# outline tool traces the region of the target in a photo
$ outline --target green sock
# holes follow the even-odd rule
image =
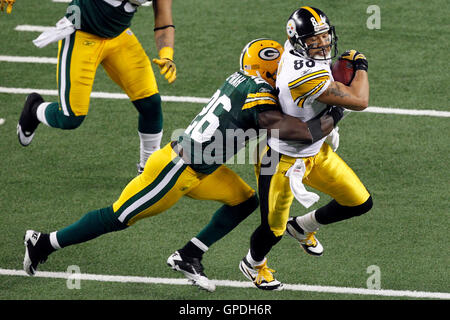
[[[246,218],[258,207],[259,203],[257,195],[255,194],[247,200],[240,204],[235,206],[224,205],[216,211],[209,223],[199,233],[196,237],[199,240],[208,247],[210,246],[222,238],[236,227],[241,222]]]
[[[69,226],[56,232],[56,239],[60,248],[88,241],[106,233],[125,229],[127,226],[118,221],[116,216],[113,211],[112,206],[109,207],[92,211],[84,215],[81,219]]]

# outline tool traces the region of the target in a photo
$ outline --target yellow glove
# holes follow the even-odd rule
[[[173,61],[173,48],[169,47],[163,47],[159,52],[159,59],[153,58],[155,59],[151,60],[161,68],[160,74],[165,74],[165,78],[167,79],[169,83],[173,83],[176,79],[176,66],[174,62]]]
[[[13,5],[15,2],[15,0],[0,0],[0,7],[1,11],[4,11],[4,7],[6,6],[6,11],[9,15],[12,11]]]
[[[353,63],[355,70],[363,70],[368,71],[368,62],[364,54],[360,53],[360,52],[353,49],[345,52],[341,55],[339,59],[347,60]]]

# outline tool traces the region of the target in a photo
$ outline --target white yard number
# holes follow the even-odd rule
[[[213,96],[210,101],[197,116],[191,123],[185,131],[186,134],[191,136],[194,141],[201,143],[210,140],[215,131],[219,126],[219,117],[224,111],[229,112],[231,109],[231,102],[228,96],[224,95],[220,95],[221,93],[219,89]]]

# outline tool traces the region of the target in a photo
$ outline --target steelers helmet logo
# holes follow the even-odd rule
[[[289,37],[293,37],[296,33],[296,28],[295,21],[292,19],[290,19],[287,23],[286,30]]]
[[[280,56],[280,52],[275,48],[271,47],[266,47],[259,51],[258,56],[263,60],[269,61],[274,60],[275,60]]]

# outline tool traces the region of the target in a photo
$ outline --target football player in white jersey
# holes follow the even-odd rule
[[[339,138],[336,127],[329,136],[307,145],[297,141],[280,140],[273,137],[269,139],[266,154],[262,156],[257,172],[261,214],[261,223],[251,236],[249,251],[240,264],[240,271],[259,288],[267,290],[280,290],[283,284],[273,277],[272,270],[267,267],[267,255],[271,249],[282,237],[285,231],[299,242],[301,246],[308,254],[319,256],[323,254],[323,247],[315,236],[318,227],[364,214],[372,208],[372,197],[355,173],[336,153]],[[337,106],[357,111],[364,110],[369,104],[368,64],[364,55],[355,50],[346,51],[340,58],[350,61],[356,71],[350,86],[334,81],[330,69],[331,59],[337,55],[337,35],[327,16],[319,9],[304,6],[293,12],[287,23],[287,39],[277,74],[276,86],[279,91],[279,101],[284,113],[307,121],[325,112],[331,106]],[[304,184],[331,196],[334,199],[327,204],[302,216],[289,218],[290,208],[294,197],[307,209],[319,199],[318,195],[305,189]],[[278,159],[278,164],[268,163],[268,159]]]

